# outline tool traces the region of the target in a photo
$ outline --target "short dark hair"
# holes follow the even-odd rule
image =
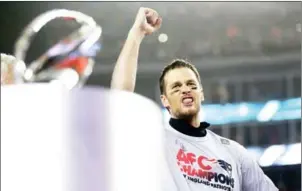
[[[195,74],[200,84],[200,76],[195,66],[188,61],[181,59],[175,59],[168,65],[164,68],[159,79],[160,88],[160,92],[162,96],[165,92],[165,79],[164,79],[167,73],[172,70],[178,68],[188,68],[192,70]]]

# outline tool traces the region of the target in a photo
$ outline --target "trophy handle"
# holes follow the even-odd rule
[[[97,25],[93,18],[80,12],[76,11],[69,10],[63,9],[54,9],[41,14],[33,20],[30,24],[26,26],[17,40],[14,47],[14,54],[17,59],[21,60],[25,60],[26,54],[31,43],[34,37],[41,29],[44,26],[49,22],[55,19],[60,18],[71,18],[79,23],[83,25],[82,27],[88,26],[92,28],[97,26]]]

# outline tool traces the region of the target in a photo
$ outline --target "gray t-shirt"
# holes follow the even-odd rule
[[[164,174],[163,190],[166,191],[220,191],[224,190],[229,191],[276,191],[278,190],[273,183],[263,172],[254,158],[249,154],[245,148],[238,143],[220,136],[208,129],[206,137],[194,137],[188,136],[177,131],[168,124],[165,130],[166,136],[165,144],[167,164],[169,171]]]

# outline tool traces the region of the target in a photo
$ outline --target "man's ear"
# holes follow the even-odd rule
[[[165,108],[170,108],[170,105],[168,100],[166,96],[164,95],[162,95],[160,96],[162,104]]]
[[[205,99],[203,89],[199,90],[201,91],[200,98],[200,99],[202,103]]]

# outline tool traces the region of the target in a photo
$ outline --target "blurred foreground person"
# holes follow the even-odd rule
[[[207,129],[210,125],[209,123],[200,121],[199,115],[201,102],[205,100],[199,74],[194,65],[184,60],[176,59],[172,63],[165,67],[159,79],[162,105],[169,111],[171,118],[165,129],[166,135],[165,145],[166,149],[166,157],[170,172],[172,176],[171,182],[166,182],[165,190],[170,191],[174,190],[185,191],[216,191],[220,190],[235,191],[276,191],[278,190],[273,183],[263,172],[255,160],[249,154],[245,148],[236,142],[220,136]],[[140,8],[136,17],[134,24],[128,34],[127,39],[117,61],[113,74],[111,87],[115,89],[119,89],[133,92],[135,87],[137,67],[137,63],[140,45],[145,36],[151,34],[160,28],[162,20],[156,11],[148,8]]]
[[[23,75],[25,71],[26,67],[24,62],[18,59],[17,59],[13,56],[2,53],[1,53],[0,57],[1,61],[1,85],[5,85],[14,84],[23,83]]]

